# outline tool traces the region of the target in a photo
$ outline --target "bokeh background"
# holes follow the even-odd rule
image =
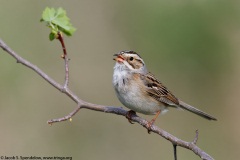
[[[114,63],[112,55],[122,50],[134,50],[141,54],[149,70],[153,73],[179,98],[218,118],[216,122],[208,121],[185,111],[171,110],[166,114],[157,119],[156,125],[176,136],[187,141],[192,141],[195,135],[195,130],[199,128],[199,139],[197,145],[216,159],[239,159],[240,141],[240,115],[239,101],[240,89],[240,53],[240,1],[228,0],[213,0],[209,1],[197,0],[158,0],[152,1],[136,0],[128,1],[104,0],[94,1],[82,0],[60,1],[34,1],[30,0],[12,1],[0,0],[0,37],[17,53],[39,67],[58,82],[63,84],[64,78],[64,71],[63,60],[59,57],[62,53],[60,45],[58,41],[49,42],[48,38],[49,30],[44,24],[39,22],[43,10],[47,7],[60,7],[64,8],[77,30],[73,37],[65,39],[70,58],[70,88],[82,99],[93,103],[116,106],[122,106],[116,97],[111,82]],[[2,50],[0,52],[0,155],[7,156],[69,156],[76,160],[81,159],[91,160],[98,159],[136,159],[140,160],[151,159],[173,159],[172,144],[155,134],[148,135],[146,130],[137,124],[131,125],[124,117],[82,109],[74,118],[72,122],[57,123],[52,126],[47,125],[47,120],[64,116],[73,110],[77,106],[68,97],[58,91],[31,70],[19,64],[11,57]],[[178,148],[178,159],[201,159],[190,151],[182,148]],[[149,120],[152,116],[140,115]]]

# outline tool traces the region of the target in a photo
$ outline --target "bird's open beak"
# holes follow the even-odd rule
[[[123,56],[122,55],[114,54],[114,56],[118,56],[112,59],[115,60],[117,62],[121,63],[125,60]]]

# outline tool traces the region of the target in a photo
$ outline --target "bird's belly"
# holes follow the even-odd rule
[[[116,92],[120,92],[117,95],[120,101],[128,108],[136,112],[137,112],[150,115],[151,114],[155,114],[159,111],[161,111],[163,113],[162,111],[167,111],[166,108],[166,106],[162,105],[157,101],[150,97],[147,97],[146,99],[146,95],[143,94],[142,91],[139,90],[135,88],[129,88],[125,90],[116,90]]]

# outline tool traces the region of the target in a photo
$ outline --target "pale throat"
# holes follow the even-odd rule
[[[124,86],[127,82],[131,75],[132,74],[130,70],[126,69],[126,66],[121,65],[116,63],[115,68],[114,66],[113,81],[113,85],[116,87]]]

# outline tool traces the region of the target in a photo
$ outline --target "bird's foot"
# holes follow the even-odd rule
[[[128,119],[129,123],[134,124],[132,121],[132,115],[136,115],[136,112],[132,110],[131,110],[129,111],[128,111],[125,117]]]
[[[162,111],[158,111],[153,119],[147,123],[147,127],[146,125],[149,135],[151,131],[151,128],[157,118],[161,112]]]
[[[155,120],[156,119],[153,119],[147,123],[147,128],[148,134],[150,134],[152,125],[154,124]]]

